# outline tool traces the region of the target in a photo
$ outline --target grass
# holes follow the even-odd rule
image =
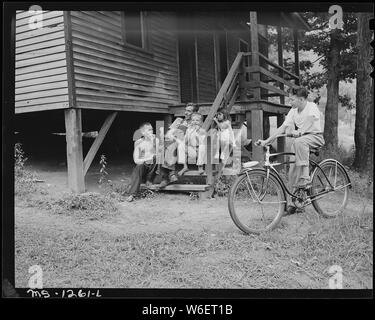
[[[284,227],[259,237],[243,235],[239,233],[211,232],[207,230],[196,232],[181,231],[161,233],[145,233],[118,235],[83,227],[78,232],[72,229],[62,230],[55,229],[42,232],[38,226],[19,226],[16,231],[16,252],[17,280],[18,286],[26,285],[27,273],[26,267],[37,263],[43,267],[46,287],[110,287],[133,288],[328,288],[329,268],[332,264],[340,265],[343,269],[345,287],[372,287],[372,214],[335,220],[314,221],[314,217],[308,217],[308,232],[303,233],[296,229],[292,232]]]

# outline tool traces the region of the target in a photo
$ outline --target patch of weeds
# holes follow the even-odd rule
[[[88,193],[76,194],[66,194],[60,199],[51,199],[41,203],[39,207],[50,210],[56,214],[71,215],[90,220],[96,220],[115,215],[119,212],[116,201],[107,195],[103,195],[99,193],[86,192]]]
[[[22,143],[15,143],[15,152],[14,156],[15,162],[14,170],[15,176],[15,196],[21,199],[27,200],[32,194],[39,190],[36,182],[37,178],[36,175],[25,168],[25,164],[27,160],[27,158],[22,148]]]
[[[189,195],[189,199],[192,200],[199,200],[199,193],[197,192],[190,192]]]
[[[105,155],[103,153],[100,158],[100,163],[99,179],[98,183],[100,188],[102,184],[107,181],[108,172],[106,171],[107,165],[107,160]]]
[[[222,175],[216,182],[214,186],[214,192],[220,197],[226,197],[234,181],[237,176],[230,176]]]
[[[146,199],[150,199],[155,198],[156,194],[155,192],[149,189],[144,189],[146,190],[142,190],[137,197],[138,198]]]
[[[373,197],[373,177],[369,174],[364,173],[360,173],[350,169],[348,169],[348,174],[352,184],[352,188],[350,191],[362,197],[364,197],[372,199]]]

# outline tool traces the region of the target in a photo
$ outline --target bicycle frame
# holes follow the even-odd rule
[[[295,156],[295,153],[289,152],[274,153],[270,154],[270,146],[266,146],[265,161],[263,167],[266,171],[266,176],[268,180],[268,178],[271,171],[279,181],[284,191],[288,194],[293,198],[299,198],[290,191],[284,182],[279,173],[274,167],[279,165],[295,163],[295,161],[288,161],[280,163],[277,162],[273,163],[270,160],[270,158],[281,155],[291,155]],[[322,172],[326,181],[328,182],[329,188],[312,196],[308,194],[309,202],[305,205],[311,204],[311,202],[321,197],[330,192],[335,191],[335,187],[334,187],[329,179],[318,163],[313,160],[309,159],[310,165],[312,166],[313,170],[317,168]],[[334,160],[336,162],[336,166],[341,166],[338,161]],[[350,179],[349,182],[349,187],[351,187]],[[347,185],[340,187],[343,188],[347,186]],[[347,174],[344,168],[345,175]],[[247,170],[252,170],[251,168]],[[320,181],[322,179],[319,177]],[[266,184],[267,186],[267,180]]]

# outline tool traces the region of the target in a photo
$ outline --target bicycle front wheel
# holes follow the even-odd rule
[[[344,169],[334,160],[328,160],[315,169],[311,180],[312,184],[310,195],[312,198],[312,205],[318,213],[327,218],[335,217],[344,211],[347,204],[349,192],[349,186],[350,182]]]
[[[278,180],[271,174],[267,177],[266,171],[262,170],[251,170],[238,177],[230,189],[228,200],[228,204],[231,217],[236,226],[245,233],[250,234],[250,233],[257,234],[274,229],[278,224],[284,213],[286,201],[285,194],[282,186]]]

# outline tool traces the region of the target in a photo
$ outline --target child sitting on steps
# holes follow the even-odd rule
[[[205,144],[206,132],[202,127],[203,121],[203,116],[198,112],[192,114],[191,118],[191,122],[187,129],[184,140],[185,152],[186,155],[183,169],[178,172],[178,175],[181,176],[188,170],[188,163],[195,163],[195,159],[198,167],[198,173],[203,175],[204,171],[203,166],[205,162],[206,150],[206,142]]]

